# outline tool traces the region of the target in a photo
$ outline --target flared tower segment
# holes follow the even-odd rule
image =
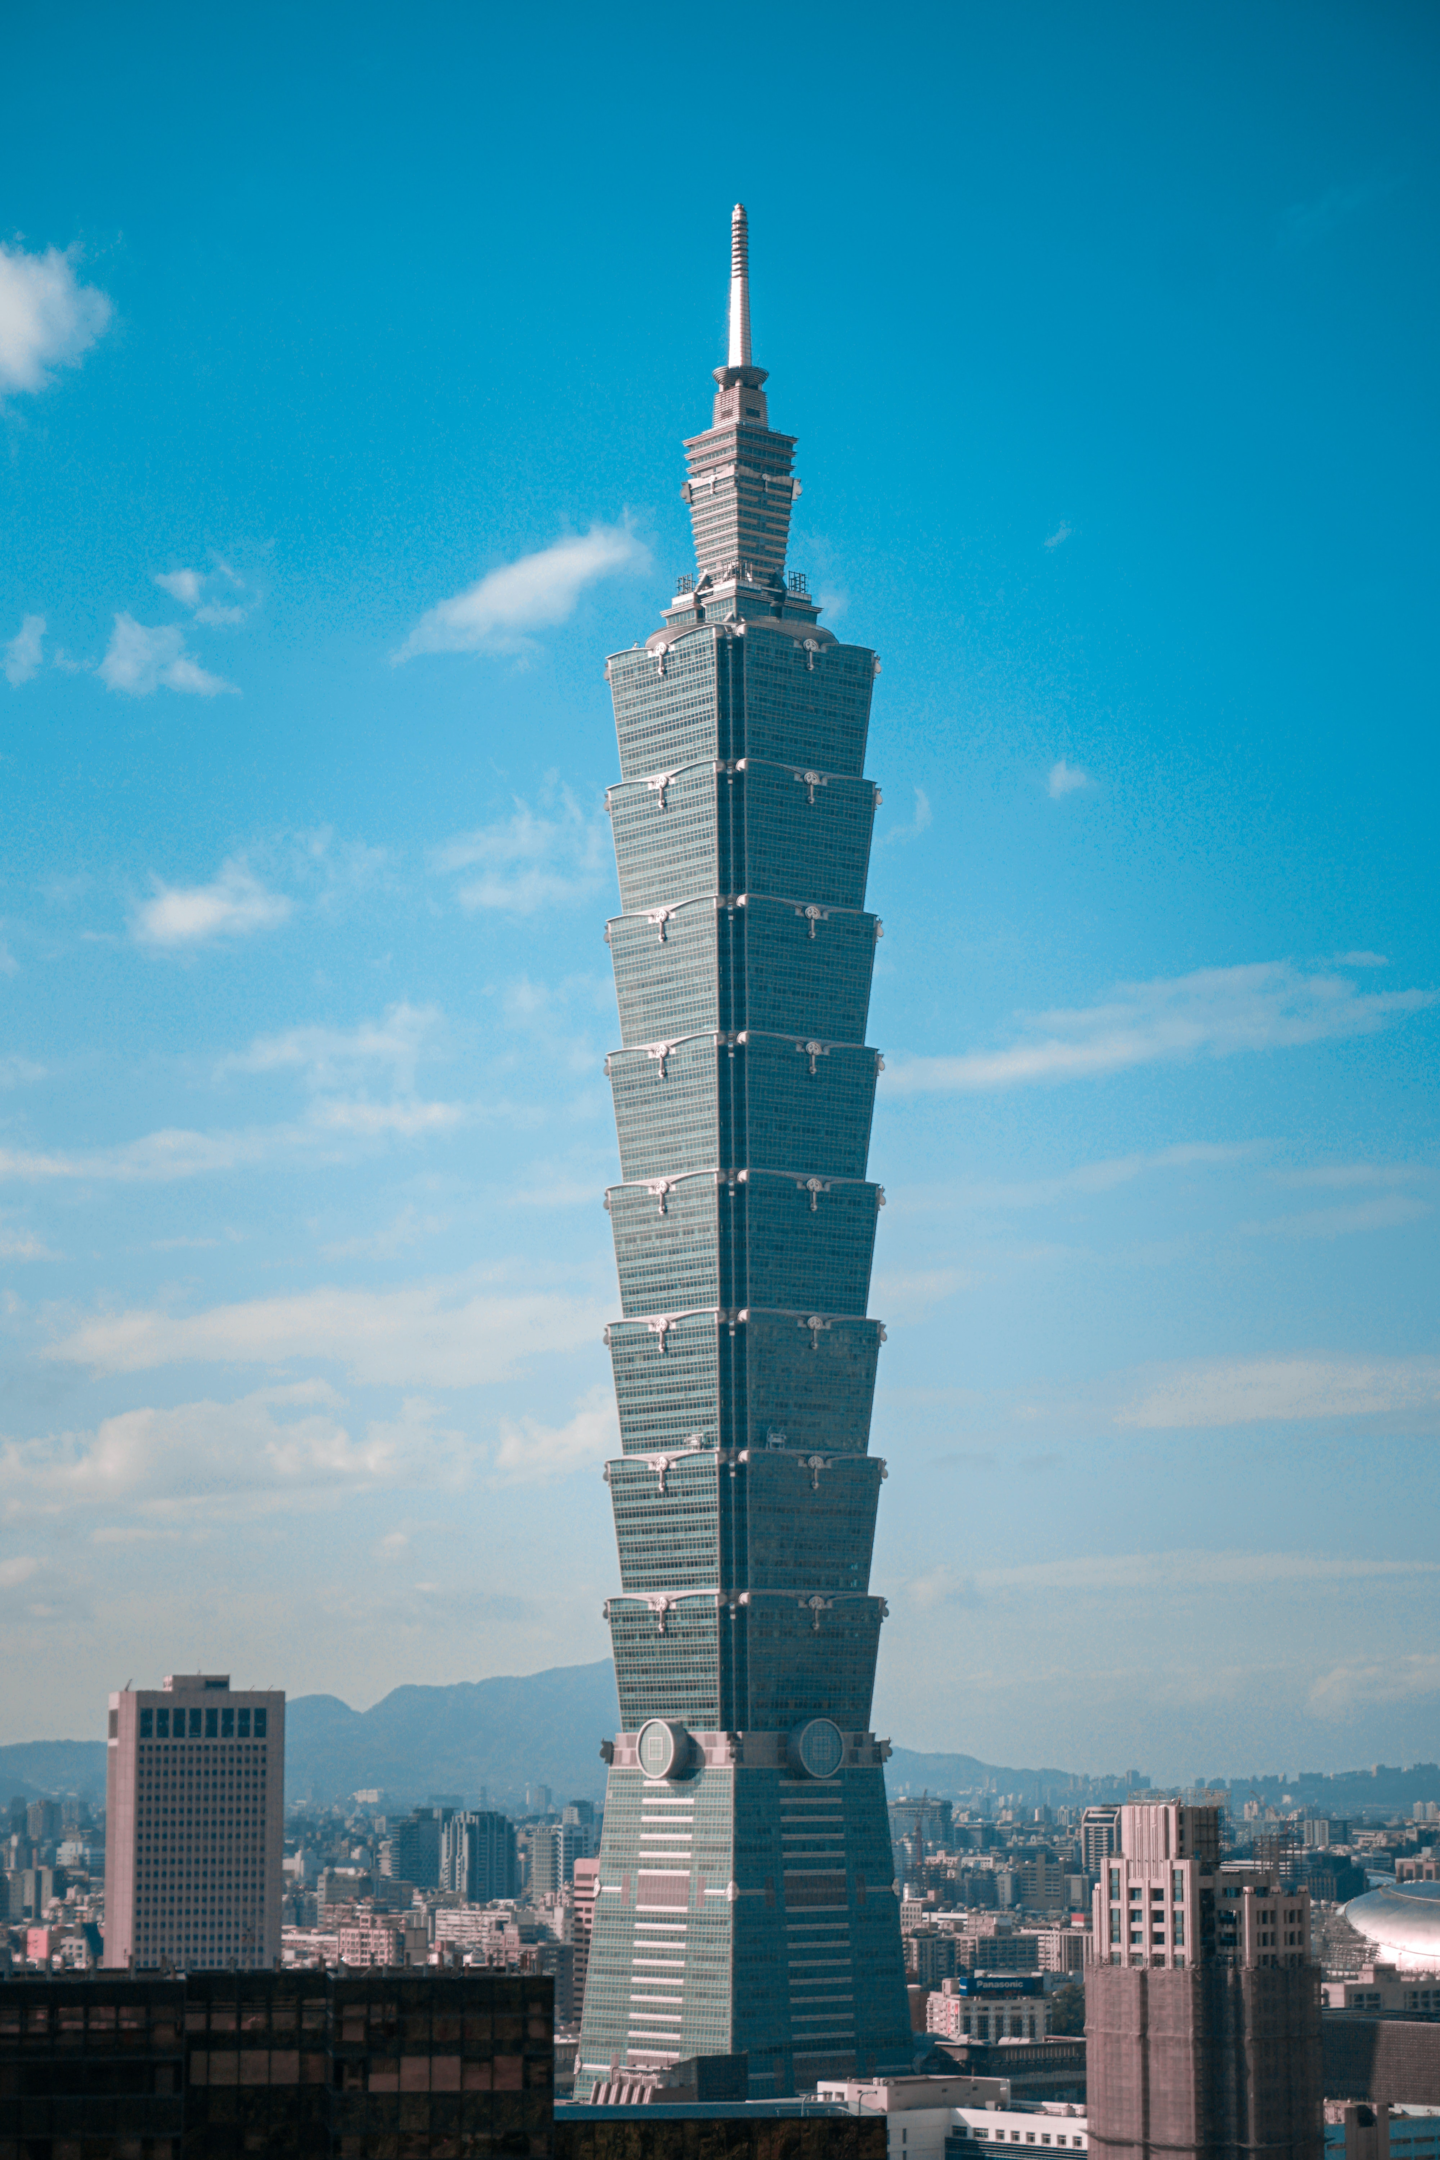
[[[881,1324],[866,1314],[881,1189],[866,1176],[879,1053],[864,1042],[878,922],[864,903],[876,788],[862,773],[876,656],[821,629],[802,576],[785,576],[794,440],[769,430],[764,371],[751,363],[746,216],[733,215],[729,363],[719,369],[711,429],[686,443],[698,575],[683,577],[660,631],[609,661],[622,777],[608,792],[623,911],[608,924],[623,1043],[609,1058],[622,1176],[608,1192],[624,1316],[609,1327],[623,1454],[608,1465],[623,1589],[608,1602],[623,1730],[603,1750],[611,1763],[576,2091],[696,2054],[746,2053],[755,2097],[810,2089],[819,2078],[908,2069],[912,2056],[882,1766],[869,1718],[883,1603],[868,1588],[881,1465],[867,1450]]]

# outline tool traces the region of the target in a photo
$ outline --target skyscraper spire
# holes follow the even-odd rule
[[[729,317],[728,366],[733,367],[749,367],[752,363],[748,276],[748,219],[744,205],[737,203],[732,213],[732,248]]]

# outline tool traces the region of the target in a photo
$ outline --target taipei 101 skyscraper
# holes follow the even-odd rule
[[[622,1177],[608,1192],[623,1316],[609,1327],[623,1454],[607,1465],[623,1586],[608,1602],[623,1730],[603,1748],[610,1770],[576,2082],[576,2097],[696,2055],[747,2054],[752,2096],[785,2096],[827,2078],[909,2069],[912,2053],[882,1766],[886,1749],[868,1729],[883,1603],[868,1590],[882,1464],[867,1452],[881,1325],[866,1312],[881,1189],[865,1175],[879,1056],[864,1040],[878,922],[864,902],[877,788],[862,774],[876,655],[821,628],[803,576],[786,574],[794,438],[770,430],[763,370],[751,363],[746,212],[734,210],[728,365],[717,369],[712,426],[685,444],[698,575],[683,577],[659,631],[608,661],[623,776],[608,792],[623,912],[608,924],[623,1045],[609,1057]]]

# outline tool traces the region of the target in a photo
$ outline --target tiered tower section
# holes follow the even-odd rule
[[[877,789],[862,774],[876,656],[823,630],[801,579],[784,577],[794,439],[773,434],[749,348],[746,220],[737,207],[732,235],[731,344],[708,433],[687,443],[699,579],[685,578],[659,632],[608,663],[623,777],[608,793],[623,908],[609,926],[623,1045],[609,1057],[622,1175],[609,1193],[623,1316],[608,1329],[624,1453],[608,1465],[623,1588],[608,1604],[623,1730],[605,1749],[611,1768],[576,2089],[693,2054],[747,2053],[756,2096],[811,2088],[818,2078],[909,2067],[911,2050],[883,1781],[884,1748],[868,1730],[883,1602],[868,1591],[881,1465],[867,1450],[881,1324],[865,1314],[881,1189],[865,1176],[879,1054],[863,1041],[878,924],[864,901]]]

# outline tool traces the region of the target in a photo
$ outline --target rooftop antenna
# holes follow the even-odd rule
[[[728,366],[733,367],[748,367],[752,364],[748,277],[748,221],[745,205],[736,203],[732,213],[732,264],[730,289]]]

